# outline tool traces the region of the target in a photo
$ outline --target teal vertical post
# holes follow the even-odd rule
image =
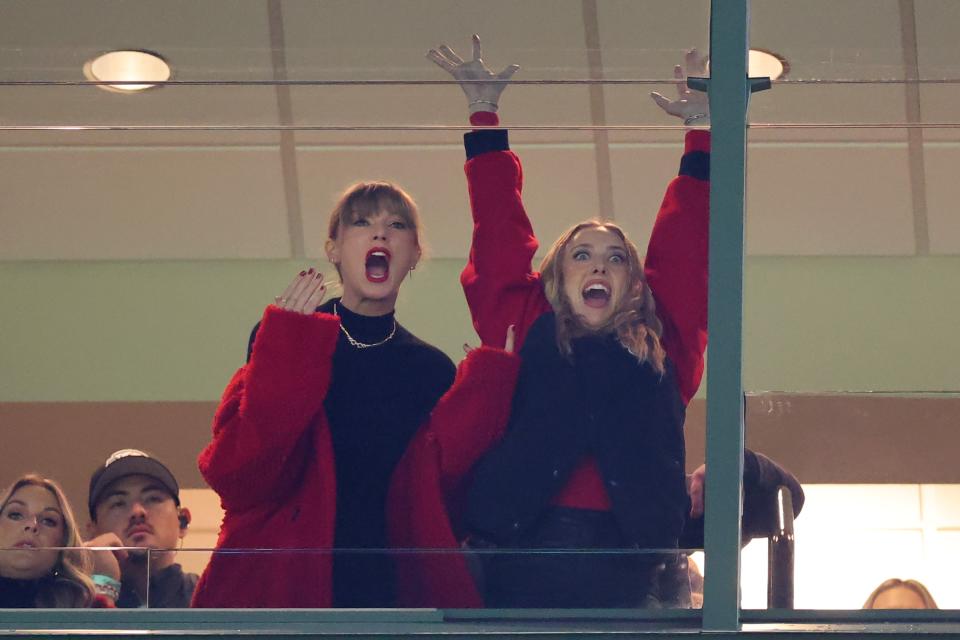
[[[709,348],[707,388],[705,577],[703,628],[710,631],[736,631],[740,626],[739,606],[741,489],[743,460],[742,312],[746,146],[746,119],[749,91],[747,75],[748,37],[748,0],[711,0],[709,97],[712,129],[709,265]]]

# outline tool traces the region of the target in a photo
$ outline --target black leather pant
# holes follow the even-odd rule
[[[663,568],[663,555],[644,554],[628,548],[612,513],[563,507],[550,507],[531,530],[505,545],[492,549],[490,543],[479,538],[473,546],[486,549],[485,553],[478,555],[482,571],[481,586],[487,608],[660,608],[659,584]]]

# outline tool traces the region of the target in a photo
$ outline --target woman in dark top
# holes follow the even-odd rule
[[[494,345],[508,324],[515,324],[521,365],[510,418],[504,437],[478,461],[468,489],[462,524],[473,547],[514,551],[485,557],[485,604],[500,607],[609,607],[658,606],[659,556],[638,554],[635,549],[675,549],[690,505],[685,486],[683,425],[686,405],[700,384],[706,340],[706,312],[709,132],[689,131],[679,176],[669,186],[658,214],[644,262],[621,228],[609,220],[589,220],[569,228],[551,247],[536,273],[530,263],[539,246],[522,202],[522,172],[519,159],[509,148],[506,131],[496,129],[498,98],[516,65],[494,75],[481,61],[479,39],[474,35],[474,58],[466,63],[445,45],[427,55],[462,84],[474,125],[489,127],[466,134],[467,176],[474,227],[470,261],[460,276],[475,326],[484,344]],[[706,117],[706,101],[682,92],[679,100],[659,105],[691,125]],[[555,552],[572,549],[592,551],[575,555]],[[688,71],[700,59],[688,57]]]
[[[453,380],[455,367],[446,355],[412,335],[394,319],[394,308],[401,284],[420,259],[420,224],[415,203],[405,192],[387,182],[357,184],[345,193],[331,215],[326,252],[339,273],[344,294],[321,305],[326,282],[312,269],[300,273],[267,310],[251,336],[247,364],[233,377],[214,422],[214,439],[200,456],[200,469],[209,484],[220,494],[226,514],[217,549],[244,548],[319,549],[325,551],[276,553],[261,557],[215,553],[196,590],[193,606],[222,607],[390,607],[395,603],[393,564],[385,553],[367,550],[386,548],[385,504],[390,476],[412,437]]]
[[[29,473],[19,479],[0,497],[0,608],[39,608],[110,607],[113,602],[98,593],[89,573],[92,564],[90,551],[80,548],[82,543],[74,517],[62,491],[54,481]]]

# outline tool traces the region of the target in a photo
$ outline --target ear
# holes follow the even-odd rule
[[[186,535],[188,526],[192,520],[192,515],[189,509],[184,507],[178,509],[179,529],[179,537],[182,538]]]
[[[338,265],[340,261],[340,253],[338,245],[334,239],[328,239],[325,244],[325,252],[328,260],[331,264]]]

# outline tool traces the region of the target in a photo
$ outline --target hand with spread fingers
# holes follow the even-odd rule
[[[683,119],[685,126],[708,125],[710,122],[708,97],[706,93],[690,89],[686,83],[687,77],[694,76],[702,76],[706,74],[707,63],[706,58],[695,49],[691,49],[685,56],[685,69],[678,65],[674,69],[674,76],[676,80],[678,95],[677,99],[672,100],[657,92],[651,92],[651,97],[663,111],[670,115]]]
[[[498,73],[493,73],[482,60],[480,38],[475,33],[472,37],[473,51],[473,59],[467,62],[448,46],[444,45],[429,50],[427,57],[450,74],[458,81],[467,98],[471,114],[480,111],[497,111],[500,97],[510,79],[519,69],[519,65],[511,64]]]
[[[291,282],[281,296],[274,297],[274,305],[282,309],[305,315],[313,314],[322,301],[326,292],[326,284],[321,273],[312,268],[305,271],[301,271]]]

